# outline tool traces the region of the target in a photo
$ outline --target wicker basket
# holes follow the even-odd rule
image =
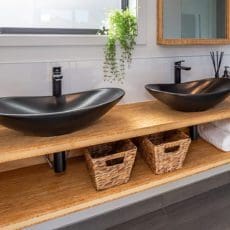
[[[86,150],[85,155],[86,160],[91,177],[97,190],[101,190],[109,188],[126,183],[129,181],[130,176],[134,163],[136,155],[137,147],[129,140],[125,140],[127,141],[123,141],[112,143],[106,144],[90,147]]]
[[[157,175],[173,171],[182,168],[186,155],[188,151],[191,140],[185,133],[178,130],[174,131],[171,131],[152,135],[139,139],[139,143],[140,151],[147,163],[153,171]]]

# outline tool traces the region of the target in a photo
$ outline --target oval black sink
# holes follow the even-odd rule
[[[97,89],[74,94],[64,95],[60,97],[46,96],[48,97],[16,97],[0,98],[0,123],[7,127],[30,134],[41,136],[50,136],[66,134],[85,127],[89,125],[98,119],[111,109],[114,105],[118,103],[125,93],[122,89],[116,88],[105,88],[101,89]]]
[[[172,108],[179,111],[192,112],[204,111],[209,109],[213,107],[224,100],[229,95],[230,91],[230,79],[226,79],[222,78],[218,79],[211,78],[213,79],[206,79],[178,84],[150,84],[145,86],[148,91],[156,98],[160,101]]]

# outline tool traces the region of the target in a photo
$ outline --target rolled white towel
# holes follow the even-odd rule
[[[221,150],[228,152],[230,151],[230,133],[227,132],[215,126],[214,124],[210,123],[208,124],[206,124],[198,126],[198,130],[199,134],[203,139],[212,144]]]
[[[222,120],[213,122],[213,123],[216,127],[220,128],[225,131],[230,133],[230,119],[224,119],[226,120]]]

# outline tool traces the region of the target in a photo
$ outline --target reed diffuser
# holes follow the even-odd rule
[[[217,50],[216,52],[212,51],[211,50],[210,54],[212,61],[215,73],[215,78],[219,78],[220,76],[220,68],[223,60],[224,54],[224,52],[220,52],[220,54]]]

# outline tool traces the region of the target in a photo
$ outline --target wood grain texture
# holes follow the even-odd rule
[[[18,229],[61,216],[84,209],[132,194],[157,186],[183,178],[225,164],[230,163],[230,153],[223,153],[201,139],[192,143],[183,168],[174,172],[162,175],[154,175],[138,153],[138,156],[129,183],[103,191],[96,192],[91,181],[86,165],[82,157],[70,160],[66,174],[60,175],[56,175],[49,169],[47,165],[39,165],[13,171],[1,173],[0,178],[0,229]]]
[[[182,39],[184,38],[176,39],[168,39],[164,38],[164,10],[163,12],[164,6],[164,0],[157,0],[157,43],[160,45],[166,45],[170,46],[181,45],[181,46],[188,45],[225,45],[230,44],[230,0],[226,0],[226,38],[222,39],[202,39],[190,38]]]
[[[0,163],[0,173],[2,172],[14,170],[21,168],[29,167],[30,166],[37,165],[41,164],[48,163],[46,157],[44,156],[37,156],[39,157],[34,157],[28,158],[12,161],[7,162],[3,163]],[[66,158],[72,158],[83,155],[83,153],[82,149],[75,149],[67,152]],[[48,156],[51,160],[52,162],[53,158],[53,154],[52,154]]]
[[[126,105],[120,105],[111,110],[109,113],[89,127],[71,134],[53,137],[43,137],[27,136],[21,133],[13,131],[0,126],[0,163],[49,154],[61,151],[83,148],[89,146],[111,142],[150,134],[189,126],[227,118],[230,118],[230,97],[228,99],[214,108],[205,112],[191,113],[187,113],[174,111],[157,101],[152,101]]]

